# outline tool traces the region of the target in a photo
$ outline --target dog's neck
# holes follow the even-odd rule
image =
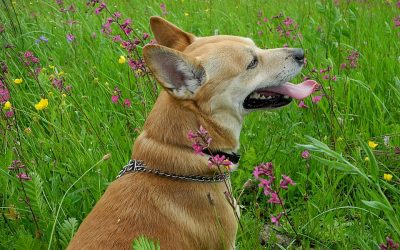
[[[213,151],[236,152],[239,147],[239,137],[240,131],[232,131],[231,127],[227,127],[220,123],[209,114],[206,114],[199,109],[193,101],[189,101],[177,100],[164,91],[162,91],[147,119],[142,133],[135,142],[132,157],[134,159],[143,160],[148,166],[160,168],[160,170],[171,171],[182,174],[206,174],[211,171],[207,166],[208,158],[204,156],[195,155],[191,146],[193,142],[189,140],[187,135],[189,131],[196,131],[202,125],[208,132],[212,140],[210,148]],[[184,169],[181,169],[183,165]]]

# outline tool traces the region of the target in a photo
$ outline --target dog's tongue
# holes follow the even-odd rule
[[[271,87],[266,90],[277,93],[283,95],[287,95],[295,99],[301,100],[309,96],[318,89],[320,85],[315,81],[313,80],[307,80],[299,84],[293,84],[288,82],[276,87]]]

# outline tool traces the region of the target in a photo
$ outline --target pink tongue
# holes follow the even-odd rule
[[[276,87],[270,87],[264,90],[274,92],[283,95],[287,95],[295,99],[301,100],[309,96],[318,89],[320,85],[315,81],[313,80],[307,80],[299,84],[293,84],[288,82]]]

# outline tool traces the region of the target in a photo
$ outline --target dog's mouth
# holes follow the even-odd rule
[[[245,109],[271,109],[281,107],[286,105],[290,103],[293,98],[299,100],[303,99],[309,96],[318,89],[320,85],[316,82],[312,80],[308,80],[298,84],[293,84],[288,82],[274,87],[263,88],[257,89],[248,95],[245,99],[243,105]]]

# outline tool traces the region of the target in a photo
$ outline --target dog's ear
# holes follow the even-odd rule
[[[193,96],[201,85],[206,81],[206,75],[203,67],[195,58],[191,58],[181,52],[159,45],[146,45],[143,49],[143,54],[146,64],[163,87],[176,97],[185,99]]]
[[[195,36],[180,29],[171,23],[160,17],[154,16],[150,18],[150,25],[153,33],[158,44],[180,51],[182,51],[195,40]]]

